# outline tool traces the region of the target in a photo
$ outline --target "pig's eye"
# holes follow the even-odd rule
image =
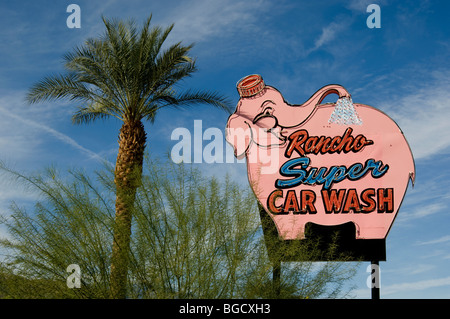
[[[263,113],[268,116],[272,115],[273,111],[274,110],[270,107],[269,107],[265,109]]]
[[[267,125],[262,122],[266,122],[271,123],[273,122],[273,108],[269,107],[267,107],[253,119],[253,124],[258,123],[256,122],[260,123],[258,125],[266,126]]]

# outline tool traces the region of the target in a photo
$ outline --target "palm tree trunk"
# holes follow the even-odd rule
[[[136,192],[141,182],[143,159],[146,140],[146,135],[142,121],[132,122],[127,120],[121,127],[119,135],[119,148],[115,170],[115,175],[116,193],[114,238],[113,242],[111,262],[110,287],[112,298],[126,298],[127,277],[130,247],[131,227],[132,215]]]

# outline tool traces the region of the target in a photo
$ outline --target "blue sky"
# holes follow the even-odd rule
[[[417,174],[415,188],[409,188],[402,206],[387,239],[387,262],[381,262],[381,298],[450,298],[450,238],[448,209],[450,202],[450,125],[450,28],[448,23],[449,1],[286,1],[214,1],[210,0],[164,1],[115,0],[89,1],[9,1],[0,3],[0,160],[21,171],[32,172],[53,164],[62,169],[69,167],[100,168],[102,158],[114,163],[118,148],[117,139],[120,123],[114,119],[85,126],[71,125],[71,115],[77,104],[59,101],[28,106],[23,99],[29,87],[44,76],[63,71],[62,55],[88,38],[103,33],[101,17],[135,18],[140,23],[152,12],[154,24],[165,26],[176,24],[167,42],[196,43],[191,55],[197,57],[199,72],[182,84],[187,88],[214,90],[228,96],[235,104],[239,99],[234,85],[241,77],[254,73],[261,74],[267,84],[278,88],[289,103],[302,104],[317,90],[327,84],[336,83],[343,85],[352,95],[353,101],[374,106],[390,115],[402,128],[414,154]],[[193,131],[194,120],[202,120],[203,129],[225,127],[228,115],[219,110],[198,106],[185,111],[161,110],[154,124],[147,123],[148,152],[162,156],[177,143],[170,138],[173,130],[181,126]],[[221,175],[228,173],[239,182],[247,183],[245,163],[205,164],[197,164],[208,174]],[[3,179],[0,183],[0,208],[4,211],[11,200],[20,201],[34,200],[36,196]],[[363,262],[354,281],[356,298],[370,298],[370,291],[366,286],[367,264]],[[81,29],[68,29],[66,7],[73,2],[81,7]],[[381,29],[368,29],[366,8],[372,2],[381,7]]]

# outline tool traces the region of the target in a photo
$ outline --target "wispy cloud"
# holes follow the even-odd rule
[[[437,265],[429,264],[417,264],[400,270],[403,273],[407,273],[410,275],[415,275],[423,273],[428,273],[437,267],[435,266]]]
[[[428,241],[421,242],[416,245],[428,245],[441,243],[450,242],[450,235],[446,235],[441,237],[440,238]]]
[[[30,156],[38,156],[42,155],[38,148],[44,143],[50,143],[44,137],[50,136],[74,148],[74,149],[87,156],[88,159],[93,159],[104,163],[105,159],[95,152],[81,145],[73,138],[53,128],[46,123],[55,119],[65,117],[70,115],[69,108],[65,108],[58,104],[46,104],[42,105],[38,108],[27,108],[24,102],[23,91],[14,91],[0,97],[0,127],[3,133],[0,137],[0,149],[1,159],[5,161],[5,154],[8,154],[9,159],[19,162]]]
[[[401,296],[405,296],[405,293],[409,293],[417,291],[428,290],[426,289],[441,287],[450,286],[450,277],[446,277],[442,278],[421,280],[419,281],[408,282],[386,285],[383,284],[383,278],[381,278],[381,297],[384,298],[387,296],[391,297]],[[352,291],[359,298],[370,298],[370,288],[362,288]],[[439,297],[433,295],[429,298],[447,298],[450,296],[444,296],[440,295]],[[419,298],[423,298],[428,295],[421,293]]]
[[[44,124],[39,123],[29,119],[19,116],[1,107],[0,108],[0,113],[20,122],[32,127],[36,128],[49,134],[61,141],[71,146],[85,154],[90,158],[92,158],[102,162],[106,161],[96,153],[82,146],[78,143],[72,138]]]
[[[373,0],[353,0],[348,2],[347,7],[348,8],[353,11],[355,11],[361,13],[366,13],[366,10],[369,5],[373,3],[375,3],[381,6],[385,4],[387,2],[384,0],[377,0],[376,2]]]
[[[446,278],[431,279],[405,283],[395,284],[384,286],[382,290],[383,295],[390,295],[401,292],[424,290],[431,288],[446,286],[450,286],[450,277],[444,277]]]
[[[415,159],[427,159],[438,154],[448,153],[450,146],[450,126],[448,122],[450,115],[450,76],[450,69],[443,68],[439,70],[430,68],[426,65],[416,65],[389,75],[389,77],[378,83],[370,82],[360,90],[374,92],[382,92],[381,96],[373,97],[379,108],[386,112],[398,123],[409,143]]]
[[[185,39],[188,41],[204,41],[214,36],[231,36],[237,32],[247,32],[254,30],[255,22],[262,10],[268,9],[269,3],[263,0],[255,1],[237,1],[229,2],[202,0],[196,0],[194,1],[184,2],[180,5],[175,7],[171,16],[172,22],[176,22],[172,35],[176,40]]]
[[[349,25],[349,17],[338,17],[338,20],[332,22],[328,25],[322,28],[322,31],[319,37],[314,41],[314,48],[310,49],[309,53],[319,49],[325,45],[333,41],[337,36],[338,38],[339,33],[346,29]]]
[[[398,221],[400,223],[422,218],[430,216],[443,211],[446,210],[447,206],[443,203],[435,203],[433,204],[427,204],[424,206],[420,206],[415,209],[416,210],[410,211],[406,211],[399,214]]]

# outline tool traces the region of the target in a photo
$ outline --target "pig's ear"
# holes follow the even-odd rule
[[[239,159],[243,158],[246,153],[250,147],[250,145],[252,142],[252,131],[250,125],[251,121],[243,117],[236,114],[232,114],[229,118],[226,128],[226,138],[227,142],[231,144],[234,148],[234,152],[235,156]]]

